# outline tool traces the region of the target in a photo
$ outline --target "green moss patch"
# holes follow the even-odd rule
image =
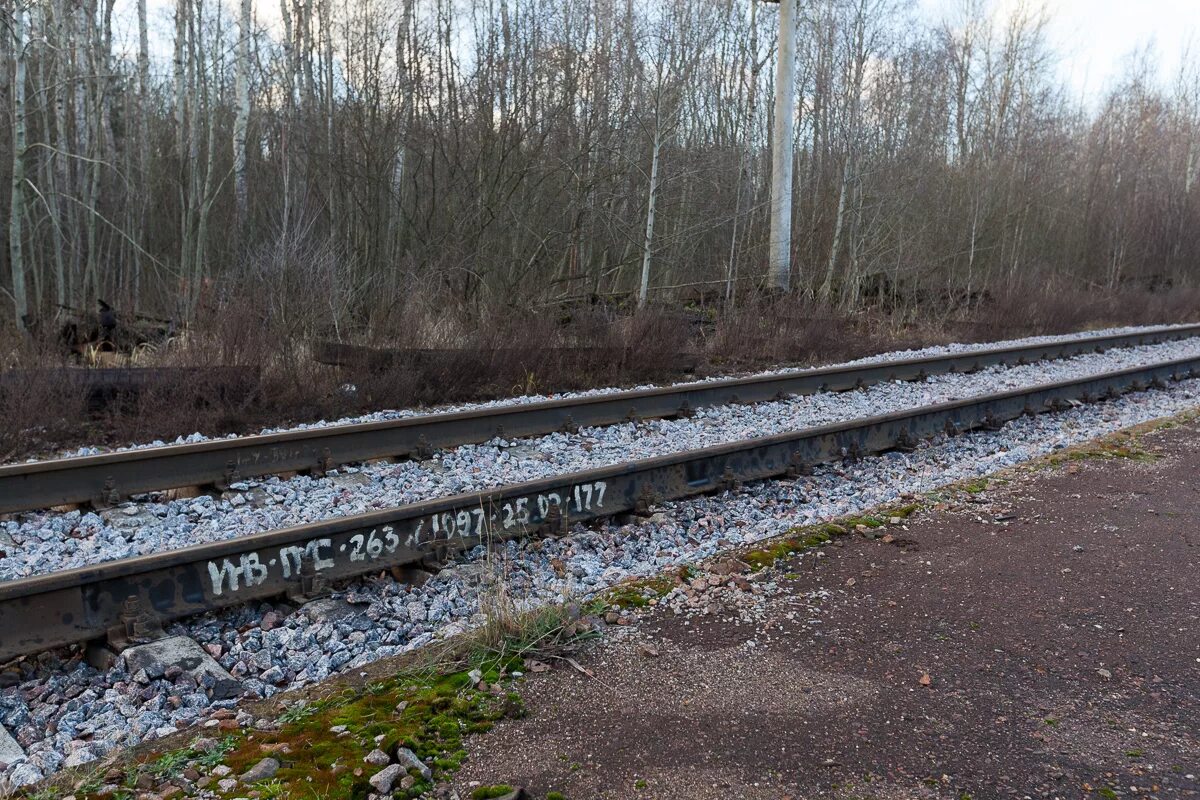
[[[219,798],[244,797],[364,800],[373,790],[368,779],[382,768],[365,763],[364,758],[377,748],[394,757],[397,747],[409,748],[433,771],[431,781],[411,770],[412,786],[393,788],[393,797],[417,797],[454,772],[466,756],[465,737],[489,730],[498,719],[524,716],[521,698],[511,690],[509,675],[523,668],[526,658],[552,655],[596,634],[578,605],[548,606],[522,614],[502,596],[489,603],[488,623],[472,634],[430,647],[396,661],[391,674],[380,668],[372,682],[338,681],[313,689],[321,693],[307,699],[273,700],[271,712],[257,711],[256,716],[276,720],[276,731],[240,730],[218,741],[217,746],[131,754],[123,767],[121,787],[99,794],[102,782],[111,783],[111,773],[84,779],[63,775],[54,788],[22,796],[47,800],[73,793],[77,797],[129,800],[150,787],[157,789],[176,778],[208,775],[218,765],[229,767],[229,777],[238,777],[268,756],[281,762],[273,778],[221,792],[213,775],[206,790]]]
[[[961,487],[963,491],[969,494],[974,495],[982,494],[988,488],[990,481],[987,477],[982,477],[977,479],[965,482]]]
[[[205,752],[187,748],[158,755],[127,767],[125,786],[117,792],[104,795],[76,791],[77,796],[118,798],[131,797],[140,776],[149,774],[157,785],[177,777],[189,766],[203,773],[223,762],[236,777],[270,755],[281,762],[274,778],[250,786],[240,785],[220,797],[246,796],[252,790],[261,799],[296,797],[363,799],[373,790],[367,781],[379,768],[366,764],[363,757],[376,748],[392,754],[396,747],[408,747],[433,770],[434,781],[456,770],[465,756],[463,737],[490,729],[496,720],[524,714],[519,696],[499,689],[499,682],[521,662],[510,656],[475,663],[489,689],[479,690],[466,669],[440,674],[431,670],[416,670],[358,688],[349,688],[318,700],[296,703],[278,716],[279,730],[242,732],[224,738],[217,749]],[[396,797],[415,797],[433,787],[416,772],[411,789],[394,791]],[[217,789],[215,780],[209,787],[210,792]]]
[[[1141,463],[1152,463],[1160,460],[1162,456],[1144,447],[1140,439],[1143,435],[1180,426],[1195,419],[1195,415],[1190,413],[1163,420],[1156,420],[1117,432],[1107,437],[1086,443],[1047,455],[1034,466],[1043,468],[1076,462],[1125,460]]]
[[[752,570],[757,571],[773,566],[779,560],[828,543],[836,536],[847,534],[847,528],[833,523],[827,523],[817,526],[794,529],[783,537],[775,540],[769,546],[750,551],[742,555],[742,560],[750,566]]]
[[[891,524],[894,519],[907,519],[920,508],[920,504],[914,503],[901,506],[889,507],[874,513],[843,518],[838,521],[796,528],[773,540],[766,546],[749,551],[740,556],[756,572],[770,567],[780,560],[829,543],[836,537],[845,535],[854,530],[866,529],[873,530]]]
[[[1143,448],[1135,441],[1124,442],[1105,441],[1082,447],[1069,449],[1061,453],[1047,456],[1047,464],[1056,465],[1068,462],[1117,460],[1121,459],[1142,463],[1151,463],[1160,459],[1158,455]]]
[[[490,729],[496,719],[522,714],[519,698],[511,694],[477,690],[465,669],[440,676],[429,673],[404,675],[357,690],[349,690],[311,704],[313,712],[272,732],[248,735],[226,761],[236,775],[250,768],[269,753],[282,762],[276,778],[281,784],[335,797],[364,798],[372,790],[367,779],[378,769],[364,764],[363,758],[376,747],[392,754],[397,746],[408,747],[432,768],[436,777],[456,770],[465,755],[462,745],[463,736]],[[489,685],[497,681],[512,664],[492,663],[481,674]],[[432,786],[416,775],[416,783],[401,796],[415,797]],[[344,726],[343,733],[330,732]]]
[[[648,607],[650,601],[665,596],[678,582],[688,579],[692,570],[680,570],[655,577],[629,581],[622,583],[605,592],[601,597],[603,604],[627,609]]]

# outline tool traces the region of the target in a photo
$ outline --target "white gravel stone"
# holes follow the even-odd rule
[[[21,761],[25,760],[25,754],[22,748],[13,737],[9,734],[7,730],[0,728],[0,762],[9,765],[14,765]]]

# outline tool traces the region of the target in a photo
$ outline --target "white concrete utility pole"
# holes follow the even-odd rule
[[[791,226],[792,209],[793,153],[795,98],[796,13],[799,0],[772,0],[779,3],[778,37],[772,151],[772,167],[769,284],[771,288],[780,291],[787,291],[790,286]]]

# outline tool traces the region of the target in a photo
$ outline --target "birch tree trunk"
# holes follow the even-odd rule
[[[738,236],[743,210],[744,195],[750,195],[748,205],[753,205],[752,164],[755,147],[754,136],[754,123],[756,108],[758,77],[759,71],[757,25],[757,0],[751,0],[749,15],[749,42],[741,57],[743,68],[749,67],[749,78],[741,111],[745,126],[741,151],[739,156],[732,228],[726,273],[725,304],[731,308],[735,298],[737,275]]]
[[[415,38],[412,34],[414,0],[404,0],[396,42],[397,79],[399,84],[400,102],[398,130],[392,167],[391,184],[392,207],[387,217],[389,229],[388,242],[391,262],[395,263],[401,252],[404,209],[407,137],[416,105],[413,72],[415,68]]]
[[[662,141],[663,137],[661,115],[656,109],[648,202],[638,298],[638,308],[644,307],[647,301],[655,218],[656,204],[658,191],[658,179]]]
[[[176,156],[181,159],[185,156],[185,109],[187,102],[185,91],[185,49],[188,27],[187,23],[190,4],[190,0],[176,0],[175,21],[174,58],[175,131],[176,135],[175,142]]]
[[[150,81],[149,58],[149,44],[146,0],[138,0],[137,8],[139,37],[138,62],[138,97],[137,106],[139,115],[138,126],[138,170],[143,182],[148,181],[150,148],[149,120],[150,114],[149,103]],[[149,204],[149,196],[145,192],[141,198],[134,241],[138,245],[133,249],[134,267],[130,292],[135,309],[140,301],[142,264],[142,254],[145,244],[145,234],[147,211]]]
[[[18,330],[26,331],[29,310],[25,276],[25,267],[22,246],[22,222],[24,214],[24,157],[26,146],[25,89],[26,79],[26,48],[27,10],[19,5],[14,9],[13,40],[13,84],[11,88],[12,106],[12,160],[11,201],[9,225],[9,250],[15,320]]]
[[[825,275],[818,294],[819,298],[827,301],[833,294],[833,281],[837,259],[840,250],[845,216],[846,198],[850,180],[851,161],[848,153],[843,165],[839,189],[838,201],[833,234]]]
[[[845,152],[842,167],[834,229],[825,276],[820,288],[819,297],[823,300],[828,300],[834,295],[833,286],[837,263],[842,247],[847,199],[857,169],[856,162],[860,107],[866,63],[869,56],[865,42],[866,10],[864,5],[859,5],[854,21],[851,74],[847,90],[849,94],[846,121],[844,128]],[[843,287],[847,285],[848,281],[843,281]]]
[[[247,164],[247,129],[250,103],[249,97],[250,45],[252,34],[252,17],[251,0],[241,0],[241,11],[237,52],[236,83],[236,98],[237,108],[233,131],[233,149],[236,211],[236,222],[239,236],[245,225],[248,209]],[[145,0],[138,0],[144,5]]]
[[[43,190],[50,230],[56,304],[61,307],[67,303],[67,291],[63,247],[63,228],[58,202],[58,185],[55,167],[61,159],[56,152],[52,152],[38,162],[39,180],[42,186],[48,188]],[[52,113],[60,94],[59,90],[53,87],[55,70],[47,71],[49,58],[38,58],[37,82],[44,88],[45,98],[41,104],[42,136],[50,140],[52,148],[56,139],[50,139],[58,121],[56,113]],[[40,18],[40,34],[43,43],[55,41],[55,32],[52,28],[52,22],[55,18],[50,7],[42,6]]]

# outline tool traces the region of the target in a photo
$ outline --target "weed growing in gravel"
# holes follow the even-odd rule
[[[156,758],[128,765],[124,770],[123,785],[112,797],[116,800],[134,796],[141,776],[149,776],[157,786],[177,778],[191,765],[207,771],[220,764],[237,745],[238,738],[230,735],[200,750],[197,746],[199,739],[185,747],[161,753]],[[76,785],[75,796],[86,797],[92,795],[100,789],[99,775]]]
[[[493,798],[498,798],[510,793],[514,790],[511,786],[503,784],[488,786],[481,786],[475,789],[471,794],[472,800],[490,800]]]
[[[289,796],[285,785],[278,779],[272,779],[268,781],[259,782],[253,785],[252,789],[258,792],[258,800],[278,800]]]
[[[989,478],[980,478],[963,484],[962,489],[969,494],[974,495],[981,494],[988,488],[989,482]]]
[[[237,739],[233,736],[227,736],[219,740],[216,745],[194,757],[194,763],[197,767],[210,770],[223,762],[225,757],[236,745]]]
[[[47,788],[28,795],[28,800],[58,800],[62,795],[57,789],[51,788]]]
[[[303,701],[299,701],[283,711],[278,718],[279,723],[289,724],[301,721],[317,713],[319,709],[315,706],[307,703]]]
[[[148,765],[144,765],[141,771],[148,774],[157,779],[167,780],[178,776],[185,768],[194,751],[189,747],[165,753],[156,760]]]

